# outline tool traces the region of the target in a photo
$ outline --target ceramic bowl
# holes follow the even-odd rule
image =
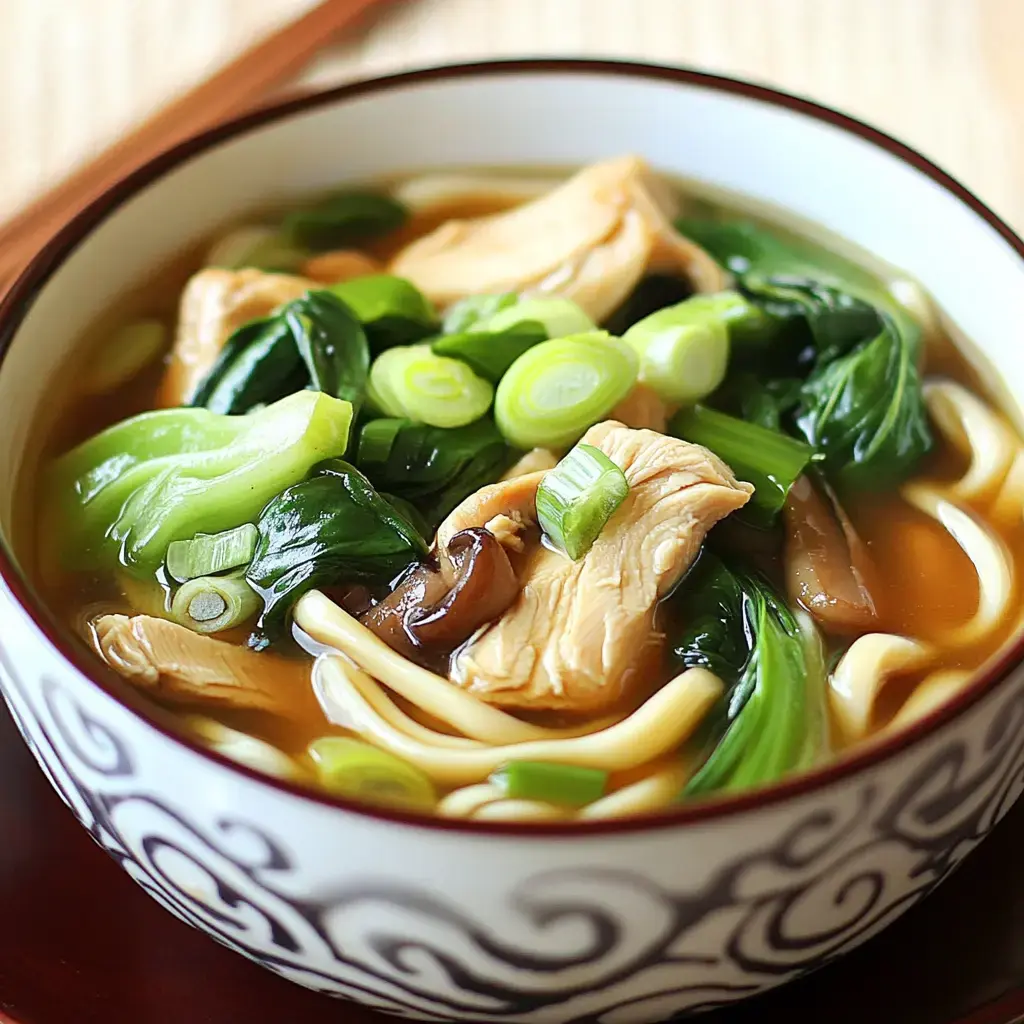
[[[22,733],[51,782],[91,835],[161,904],[219,941],[297,983],[414,1018],[627,1024],[730,1003],[816,968],[876,934],[936,886],[1000,819],[1024,788],[1024,676],[1019,642],[993,663],[961,697],[920,724],[826,768],[766,791],[699,805],[641,823],[524,827],[405,819],[327,799],[262,777],[189,745],[144,712],[134,694],[56,624],[20,573],[9,542],[0,557],[0,625],[3,691]],[[1024,245],[988,209],[919,154],[863,124],[808,102],[748,84],[679,70],[607,63],[535,61],[435,69],[364,82],[248,116],[183,144],[121,182],[63,230],[23,276],[0,310],[0,530],[10,539],[18,474],[36,452],[29,426],[78,331],[116,296],[218,222],[282,194],[431,166],[574,165],[633,150],[661,169],[710,182],[791,209],[915,274],[997,369],[1012,400],[1024,398]]]

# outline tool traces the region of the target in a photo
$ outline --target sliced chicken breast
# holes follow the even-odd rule
[[[675,231],[671,221],[676,212],[674,196],[639,157],[626,156],[591,165],[545,195],[506,212],[466,220],[452,220],[400,251],[391,263],[391,271],[410,280],[441,308],[472,294],[508,292],[556,294],[576,301],[595,321],[601,321],[626,299],[646,271],[676,272],[690,280],[697,291],[712,292],[726,288],[726,274],[704,250]]]
[[[451,680],[485,700],[509,708],[595,713],[610,709],[643,683],[641,676],[664,639],[654,629],[655,608],[691,565],[706,535],[717,522],[746,503],[754,488],[738,481],[722,461],[702,447],[648,430],[635,430],[611,420],[591,428],[582,440],[599,448],[624,471],[631,490],[585,557],[575,562],[537,542],[525,556],[520,595],[506,613],[457,654],[452,663]],[[438,531],[439,540],[469,526],[482,525],[500,515],[525,523],[534,520],[536,490],[543,472],[486,487],[460,505]]]
[[[278,714],[292,714],[309,689],[309,665],[272,654],[257,653],[240,646],[197,634],[175,622],[148,616],[105,615],[98,618],[93,625],[96,648],[105,661],[130,682],[156,697],[178,705],[267,711]]]

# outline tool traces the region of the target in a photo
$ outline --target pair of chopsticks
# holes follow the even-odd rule
[[[283,26],[187,93],[157,112],[154,116],[35,201],[0,227],[0,296],[8,288],[20,271],[66,221],[133,169],[182,140],[225,119],[257,106],[272,90],[297,76],[323,48],[338,41],[340,36],[367,17],[373,8],[382,8],[396,0],[325,0],[301,17]]]

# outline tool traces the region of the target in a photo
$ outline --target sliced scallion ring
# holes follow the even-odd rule
[[[489,410],[494,394],[493,386],[475,373],[462,361],[434,354],[427,344],[391,348],[379,355],[370,368],[371,399],[389,416],[406,418],[441,428],[452,428],[466,425],[478,419]]]
[[[510,444],[525,451],[535,447],[564,448],[573,443],[592,425],[603,419],[628,393],[636,382],[639,360],[633,349],[622,341],[601,331],[543,342],[529,349],[512,364],[498,386],[495,403],[495,415],[500,430]]]
[[[586,554],[609,520],[628,495],[629,486],[624,473],[605,453],[590,445],[578,444],[542,480],[536,494],[536,508],[538,521],[546,537],[575,561]]]

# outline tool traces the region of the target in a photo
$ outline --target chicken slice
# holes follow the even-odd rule
[[[601,321],[626,299],[647,270],[674,271],[689,279],[698,292],[715,292],[726,287],[727,275],[704,250],[675,231],[671,221],[677,206],[670,189],[636,156],[624,156],[592,165],[544,195],[511,210],[474,219],[449,221],[397,253],[390,271],[410,280],[442,308],[472,294],[509,292],[558,294],[577,302],[595,321]]]
[[[271,654],[259,654],[240,646],[197,634],[177,623],[144,615],[131,616],[112,614],[99,617],[92,626],[96,647],[105,661],[130,682],[155,697],[178,705],[285,713],[293,709],[304,690],[309,691],[309,670],[307,665]]]
[[[611,708],[642,684],[643,674],[663,640],[654,630],[655,607],[689,568],[711,526],[749,501],[752,485],[737,481],[728,466],[704,448],[651,431],[630,429],[612,420],[593,426],[581,440],[599,448],[623,469],[631,490],[584,558],[575,562],[539,543],[525,556],[521,593],[506,613],[452,659],[451,679],[487,702],[510,708],[598,713]],[[439,537],[454,526],[478,525],[502,513],[532,520],[536,490],[541,473],[484,488],[457,508],[439,530]],[[509,500],[505,509],[500,509],[502,496]]]
[[[231,270],[211,268],[196,273],[188,282],[181,296],[178,327],[167,370],[161,383],[157,398],[158,407],[172,407],[186,404],[203,378],[213,366],[226,340],[239,327],[252,320],[267,316],[281,305],[298,298],[317,284],[309,279],[290,275],[269,273],[254,269]]]

